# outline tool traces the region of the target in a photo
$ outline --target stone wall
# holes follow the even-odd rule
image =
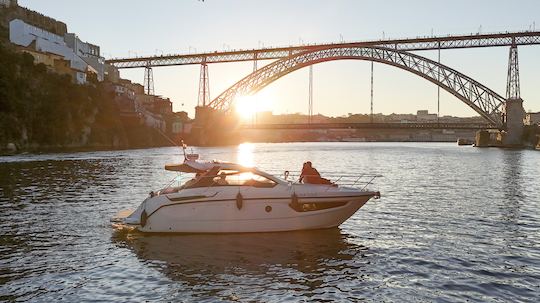
[[[9,27],[9,22],[14,19],[20,19],[27,23],[63,37],[67,32],[67,25],[64,23],[39,13],[20,6],[11,6],[7,8],[1,8],[4,12],[0,21],[5,28]]]

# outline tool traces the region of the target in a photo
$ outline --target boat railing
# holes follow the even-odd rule
[[[316,175],[304,175],[304,177],[320,177],[329,181],[329,188],[336,185],[339,186],[352,187],[359,188],[362,190],[366,190],[368,186],[369,186],[375,182],[377,178],[383,177],[382,175],[376,174],[348,174],[320,172],[320,176]],[[282,178],[294,184],[305,184],[300,181],[301,171],[286,171],[281,173]],[[275,175],[280,175],[276,171]],[[273,173],[268,171],[266,172]]]
[[[327,190],[337,187],[350,187],[357,188],[363,191],[368,189],[366,188],[374,183],[376,179],[382,177],[382,175],[374,174],[345,174],[320,172],[320,176],[316,175],[310,176],[305,174],[304,177],[319,177],[323,178],[325,183],[319,183],[323,185],[328,185]],[[158,194],[175,192],[185,188],[197,187],[206,187],[208,191],[213,187],[220,185],[215,182],[204,182],[203,179],[214,179],[221,176],[219,174],[213,175],[205,175],[197,177],[196,183],[188,185],[189,180],[196,180],[193,178],[186,178],[186,174],[179,174],[169,182],[165,187],[158,191]],[[275,176],[280,176],[286,181],[293,185],[304,184],[300,180],[301,171],[286,171],[284,172],[272,174]],[[247,179],[243,179],[238,173],[238,180],[229,185],[241,185],[243,181],[247,181]],[[200,186],[201,181],[207,185],[204,186]],[[269,170],[265,172],[271,173]],[[195,184],[199,183],[199,186]],[[226,177],[231,178],[231,176]]]

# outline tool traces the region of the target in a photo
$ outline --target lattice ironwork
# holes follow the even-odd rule
[[[261,49],[241,50],[222,52],[214,52],[195,54],[182,54],[129,58],[113,59],[105,61],[119,68],[135,68],[146,67],[147,62],[151,62],[152,66],[166,66],[219,63],[277,59],[281,59],[289,56],[308,51],[323,48],[348,47],[364,47],[375,46],[388,48],[405,51],[429,50],[463,48],[491,47],[498,46],[510,46],[514,43],[517,45],[535,45],[540,44],[540,32],[515,32],[511,33],[483,34],[476,34],[456,36],[434,37],[422,37],[407,39],[401,39],[366,41],[347,43],[307,45]]]
[[[206,106],[207,103],[210,102],[210,92],[209,79],[208,68],[207,64],[203,63],[202,65],[201,63],[200,74],[199,88],[198,101],[198,106]]]
[[[520,99],[520,86],[519,75],[518,54],[518,50],[516,45],[510,46],[508,69],[507,82],[506,99]]]
[[[145,68],[144,81],[144,90],[147,95],[154,95],[154,89],[153,72],[152,67],[149,65],[148,64]]]
[[[209,106],[215,109],[227,112],[231,110],[232,104],[236,96],[249,95],[254,94],[274,81],[298,69],[315,64],[328,61],[351,59],[373,61],[390,65],[403,69],[422,77],[438,85],[455,96],[473,109],[493,125],[502,127],[502,110],[505,99],[487,87],[467,76],[449,67],[418,55],[386,48],[372,47],[335,47],[305,52],[279,60],[263,67],[239,81],[214,99]]]

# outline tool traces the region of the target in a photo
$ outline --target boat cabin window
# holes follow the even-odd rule
[[[242,172],[231,170],[220,170],[214,178],[214,186],[249,186],[261,188],[266,188],[275,186],[276,182],[265,177],[251,172]]]
[[[215,170],[213,169],[204,173],[199,177],[197,177],[185,183],[184,188],[208,187],[223,186],[250,186],[260,188],[269,188],[274,187],[277,183],[274,181],[263,176],[250,172],[242,172],[234,170]]]

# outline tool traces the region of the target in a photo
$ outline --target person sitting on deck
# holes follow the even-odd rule
[[[313,167],[311,162],[307,160],[303,165],[302,171],[298,182],[302,182],[306,184],[327,184],[329,185],[334,184],[329,180],[321,177],[320,173]]]
[[[227,176],[225,172],[221,172],[218,176],[219,178],[215,181],[217,185],[221,186],[225,186],[228,185],[228,181],[226,180],[226,176]]]
[[[201,176],[201,173],[199,172],[197,172],[194,178],[191,179],[186,182],[183,186],[183,188],[188,188],[192,186],[198,182]]]
[[[216,177],[219,170],[219,167],[214,167],[202,174],[198,182],[193,186],[196,187],[208,187],[213,185],[214,183],[213,179]]]

